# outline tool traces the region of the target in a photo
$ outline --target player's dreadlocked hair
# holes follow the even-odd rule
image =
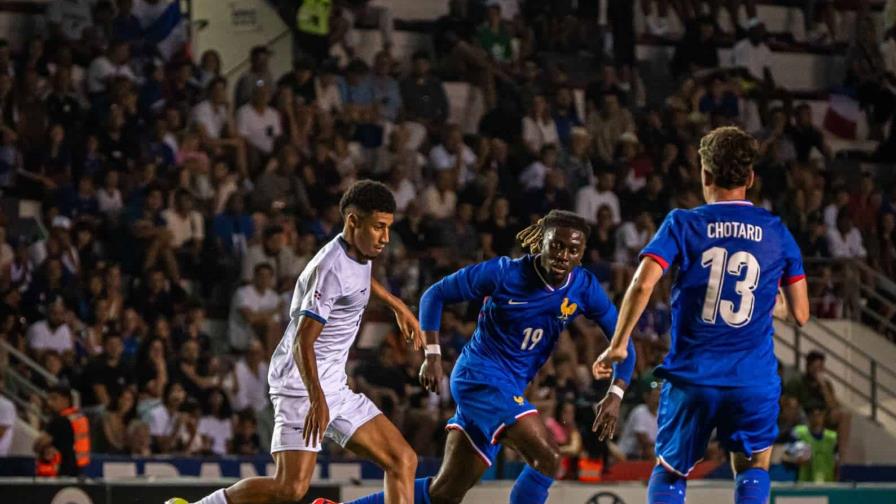
[[[339,209],[342,215],[346,216],[349,208],[354,208],[361,213],[365,215],[375,212],[391,213],[394,214],[396,210],[396,203],[393,195],[387,186],[379,182],[368,180],[361,180],[356,182],[345,192],[340,201]]]
[[[716,186],[729,189],[746,185],[752,171],[752,167],[758,156],[758,146],[756,140],[750,135],[739,128],[730,126],[713,129],[700,140],[699,153],[703,168],[713,175],[713,182]]]
[[[560,210],[551,210],[548,214],[541,218],[535,223],[522,230],[515,236],[524,249],[528,248],[531,253],[535,254],[540,252],[545,230],[550,228],[563,227],[572,228],[582,233],[587,240],[590,229],[584,218],[572,212]]]

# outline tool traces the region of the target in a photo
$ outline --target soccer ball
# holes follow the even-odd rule
[[[785,449],[785,453],[790,457],[796,459],[807,459],[811,457],[811,446],[806,443],[802,441],[796,441],[787,445]]]
[[[182,498],[173,498],[166,501],[165,504],[190,504],[188,501]]]

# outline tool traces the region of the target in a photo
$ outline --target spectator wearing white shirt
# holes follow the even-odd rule
[[[0,394],[0,458],[8,456],[11,446],[14,434],[17,415],[15,405],[8,399]],[[5,383],[5,368],[6,364],[0,364],[0,383]]]
[[[474,178],[477,158],[473,152],[463,141],[462,133],[458,125],[448,124],[446,128],[441,142],[431,149],[429,155],[430,164],[435,171],[455,170],[458,184],[462,186]]]
[[[543,95],[537,95],[533,98],[531,111],[522,120],[522,136],[526,146],[530,154],[537,155],[545,145],[555,145],[559,143],[559,137],[555,122],[551,114],[547,101]]]
[[[267,157],[272,153],[275,140],[283,133],[281,118],[277,111],[269,106],[270,96],[270,89],[262,83],[253,89],[251,101],[238,109],[236,117],[236,124],[239,134],[244,137],[250,146]]]
[[[519,182],[524,191],[536,191],[544,188],[546,176],[550,170],[557,168],[558,154],[555,144],[544,144],[539,150],[539,158],[524,169],[519,177]]]
[[[660,384],[656,382],[651,382],[643,397],[645,402],[637,406],[631,411],[623,429],[623,433],[618,446],[630,459],[654,461],[654,445],[658,428],[657,417],[660,395]]]
[[[121,192],[119,188],[119,172],[110,169],[105,176],[103,186],[97,190],[97,199],[100,212],[110,217],[117,216],[123,208],[123,200]]]
[[[181,188],[175,191],[174,200],[174,207],[164,210],[161,214],[166,223],[166,227],[171,234],[171,243],[174,248],[178,249],[186,245],[197,246],[201,245],[204,238],[204,220],[202,214],[195,210],[193,197],[188,190]]]
[[[197,429],[207,450],[216,455],[224,455],[228,453],[233,435],[233,425],[231,409],[221,389],[212,389],[209,394],[204,407],[203,415],[199,420]]]
[[[213,142],[227,137],[233,130],[233,122],[226,92],[227,82],[222,76],[213,79],[207,87],[207,98],[193,107],[190,113],[190,122],[198,127],[204,142],[213,144]]]
[[[274,270],[268,263],[262,263],[255,266],[253,279],[252,283],[237,289],[233,296],[230,309],[229,322],[229,339],[231,347],[238,351],[245,351],[253,338],[262,337],[269,355],[272,352],[277,339],[280,335],[280,317],[281,299],[273,289],[274,281]]]
[[[592,186],[586,186],[579,190],[576,195],[576,212],[591,224],[597,224],[597,211],[604,205],[608,206],[612,215],[612,221],[615,226],[621,222],[620,206],[618,197],[613,191],[615,183],[615,175],[612,171],[606,170],[598,175],[596,184]]]
[[[38,355],[48,351],[53,351],[61,354],[73,351],[74,347],[74,339],[71,329],[65,321],[66,313],[66,306],[60,298],[49,304],[47,308],[47,318],[34,323],[28,328],[26,336],[29,348]]]
[[[768,65],[772,58],[771,50],[765,42],[765,29],[764,24],[755,19],[749,22],[749,29],[746,37],[735,44],[732,53],[732,66],[746,70],[750,77],[758,81],[771,80],[771,73]]]
[[[835,229],[828,229],[828,248],[833,258],[864,258],[868,255],[864,246],[861,233],[858,228],[853,225],[852,218],[847,209],[842,209],[838,215]]]
[[[93,24],[92,11],[97,1],[93,0],[52,0],[46,4],[46,20],[51,39],[61,40],[65,42],[75,42],[81,40],[84,29]]]
[[[177,441],[177,436],[180,431],[183,420],[180,409],[187,397],[184,387],[178,382],[169,382],[166,386],[163,397],[163,401],[147,411],[145,420],[148,424],[151,438],[155,453],[170,453],[174,448]]]
[[[837,227],[838,218],[841,212],[846,209],[850,201],[850,194],[845,187],[841,187],[836,191],[834,200],[824,208],[823,213],[824,222],[827,230],[835,230]]]
[[[231,403],[236,410],[240,411],[249,408],[256,412],[264,410],[269,405],[267,376],[268,372],[268,365],[265,359],[263,344],[256,338],[249,340],[245,355],[238,360],[234,366],[233,375],[235,382],[234,390],[232,394]]]
[[[628,221],[619,226],[616,232],[616,248],[614,254],[614,258],[616,262],[624,264],[633,265],[637,263],[640,252],[647,244],[655,232],[656,227],[649,213],[643,212],[637,216],[634,222]]]
[[[396,214],[403,214],[409,203],[418,197],[417,188],[406,174],[407,171],[400,160],[396,160],[391,169],[389,174],[389,178],[386,183],[393,195],[396,201]]]
[[[99,56],[93,60],[88,68],[87,77],[87,84],[88,92],[92,95],[106,92],[109,81],[115,78],[125,78],[136,84],[138,79],[129,65],[130,57],[130,51],[128,43],[123,41],[115,41],[110,44],[106,54]]]

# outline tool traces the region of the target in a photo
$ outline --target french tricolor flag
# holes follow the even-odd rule
[[[857,130],[858,122],[861,116],[861,111],[859,103],[853,97],[846,94],[838,93],[830,93],[829,98],[828,110],[825,115],[823,123],[824,128],[833,134],[844,139],[855,139],[857,135]]]
[[[161,14],[145,28],[145,39],[148,44],[155,45],[162,58],[167,61],[177,54],[187,50],[189,39],[188,20],[184,15],[181,9],[179,0],[175,0],[170,2]]]

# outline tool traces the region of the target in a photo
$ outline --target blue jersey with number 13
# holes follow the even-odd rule
[[[778,385],[779,380],[773,346],[773,310],[779,285],[793,283],[805,277],[800,251],[790,232],[778,217],[745,201],[726,201],[706,205],[690,210],[674,210],[669,213],[655,236],[641,253],[657,261],[664,269],[678,263],[679,272],[672,289],[671,301],[672,311],[671,348],[656,375],[674,381],[714,386]]]

